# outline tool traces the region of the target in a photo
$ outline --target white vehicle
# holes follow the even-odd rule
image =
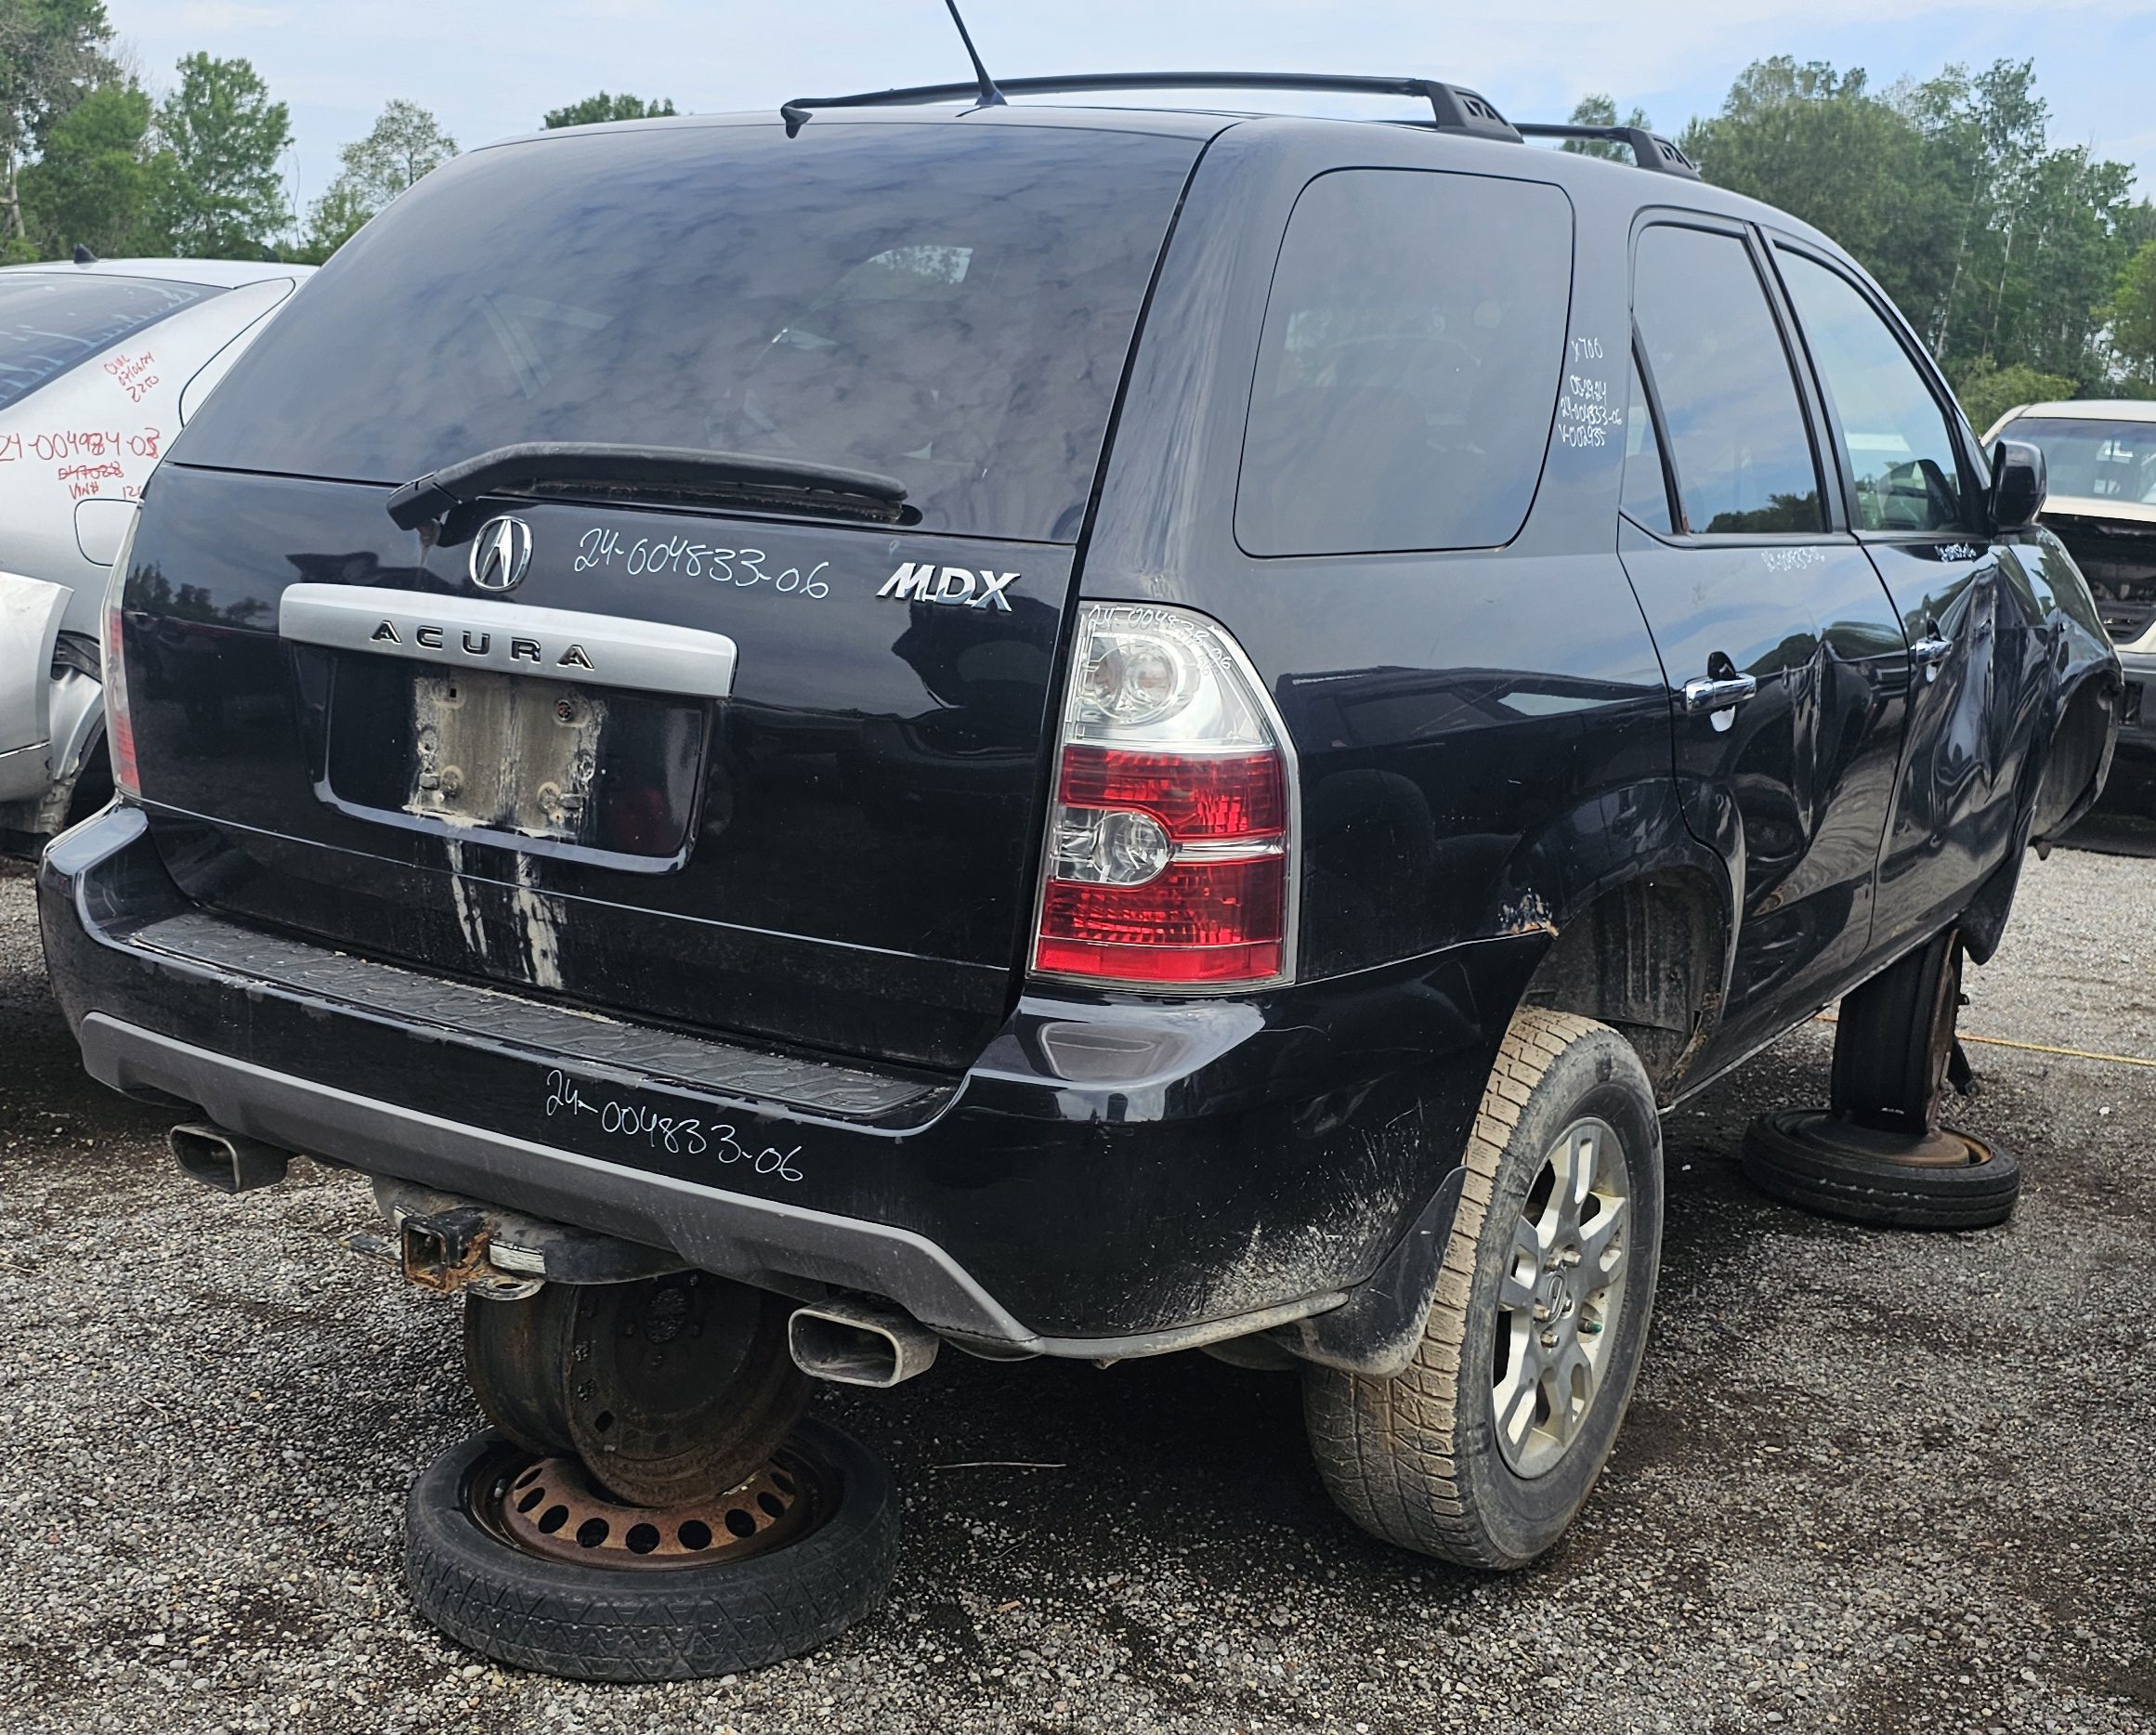
[[[2119,653],[2124,676],[2117,748],[2108,805],[2134,811],[2156,813],[2156,400],[2089,399],[2025,405],[2006,412],[1986,437],[1987,443],[2002,436],[2039,447],[2047,461],[2049,489],[2041,522],[2064,543],[2089,583],[2103,622]]]
[[[167,445],[234,359],[312,270],[296,265],[139,258],[0,268],[0,849],[33,854],[53,833],[102,802],[108,792],[97,610],[137,499]]]

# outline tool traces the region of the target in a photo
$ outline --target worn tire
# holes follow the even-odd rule
[[[1578,1016],[1529,1007],[1516,1014],[1500,1048],[1465,1154],[1465,1182],[1418,1347],[1405,1371],[1386,1378],[1314,1366],[1304,1374],[1305,1418],[1319,1472],[1334,1500],[1365,1531],[1404,1547],[1476,1568],[1509,1571],[1526,1565],[1558,1543],[1596,1482],[1621,1424],[1644,1348],[1659,1256],[1662,1175],[1660,1128],[1652,1087],[1633,1048],[1612,1028]],[[1513,1233],[1561,1135],[1591,1115],[1616,1131],[1629,1192],[1627,1256],[1607,1363],[1571,1442],[1551,1468],[1526,1477],[1515,1470],[1498,1441],[1493,1390],[1501,1312],[1499,1294],[1514,1254]]]
[[[1969,1154],[1967,1162],[1952,1166],[1917,1166],[1864,1149],[1862,1128],[1839,1128],[1823,1110],[1785,1110],[1758,1118],[1747,1128],[1742,1149],[1742,1166],[1752,1183],[1773,1197],[1805,1209],[1875,1227],[1967,1230],[1994,1226],[2009,1219],[2019,1197],[2021,1172],[2012,1153],[1946,1128],[1936,1139],[1955,1141]]]
[[[419,1611],[445,1634],[493,1660],[575,1679],[626,1682],[702,1678],[754,1668],[813,1650],[880,1606],[895,1569],[899,1535],[897,1497],[885,1468],[852,1437],[814,1418],[800,1423],[791,1443],[831,1471],[839,1490],[833,1508],[813,1531],[783,1546],[740,1559],[660,1571],[625,1571],[572,1565],[528,1555],[483,1526],[471,1513],[475,1493],[499,1467],[529,1461],[510,1441],[490,1430],[444,1452],[424,1471],[408,1495],[404,1571],[408,1590]]]
[[[1963,958],[1957,928],[1948,928],[1845,997],[1838,1011],[1830,1087],[1833,1112],[1867,1127],[1918,1134],[1937,1125],[1959,1006]]]

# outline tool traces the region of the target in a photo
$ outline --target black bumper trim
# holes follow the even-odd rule
[[[194,1102],[223,1128],[299,1152],[335,1149],[339,1165],[486,1200],[513,1195],[531,1215],[553,1216],[673,1252],[694,1266],[787,1293],[807,1282],[893,1298],[926,1324],[999,1353],[1115,1360],[1157,1354],[1251,1334],[1340,1306],[1346,1296],[1331,1292],[1245,1314],[1170,1329],[1117,1337],[1050,1337],[1025,1327],[937,1244],[902,1228],[818,1212],[616,1165],[362,1096],[216,1053],[93,1011],[83,1018],[79,1034],[85,1068],[98,1081],[122,1091],[156,1090]]]
[[[373,1010],[404,1022],[513,1043],[551,1056],[564,1065],[613,1067],[793,1110],[844,1118],[874,1119],[909,1109],[921,1120],[952,1092],[912,1076],[784,1056],[532,1000],[520,995],[360,959],[189,909],[149,922],[129,933],[128,943],[193,963]]]
[[[927,1324],[1029,1352],[1040,1352],[1047,1341],[1018,1322],[933,1242],[904,1229],[822,1213],[613,1164],[369,1098],[214,1052],[93,1011],[83,1019],[79,1033],[85,1067],[99,1081],[125,1092],[152,1089],[196,1102],[222,1128],[299,1152],[333,1151],[342,1165],[489,1200],[509,1195],[532,1215],[559,1218],[672,1251],[699,1268],[782,1289],[802,1279],[898,1298]]]

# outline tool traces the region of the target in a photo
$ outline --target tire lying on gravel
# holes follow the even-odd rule
[[[1527,1564],[1558,1542],[1595,1484],[1619,1428],[1644,1348],[1658,1262],[1662,1215],[1661,1131],[1651,1085],[1631,1045],[1606,1024],[1533,1007],[1517,1013],[1500,1049],[1468,1147],[1465,1183],[1420,1342],[1406,1370],[1382,1378],[1313,1366],[1305,1373],[1305,1417],[1319,1471],[1336,1503],[1364,1529],[1395,1545],[1471,1567],[1509,1571]]]
[[[2015,1208],[2020,1188],[2020,1170],[2013,1154],[1950,1128],[1922,1138],[1873,1132],[1816,1109],[1782,1111],[1758,1118],[1746,1129],[1742,1149],[1742,1168],[1755,1187],[1790,1205],[1869,1226],[1911,1229],[1975,1230],[2006,1222]],[[1913,1152],[1928,1160],[1910,1161]]]
[[[898,1502],[887,1470],[866,1448],[834,1427],[811,1418],[796,1427],[788,1449],[815,1471],[830,1493],[816,1527],[777,1547],[713,1562],[637,1570],[588,1566],[538,1557],[518,1547],[481,1516],[532,1456],[495,1431],[485,1432],[442,1454],[423,1472],[408,1496],[405,1578],[418,1610],[442,1631],[490,1659],[571,1678],[620,1682],[702,1678],[755,1668],[816,1649],[881,1605],[895,1569],[898,1544]]]

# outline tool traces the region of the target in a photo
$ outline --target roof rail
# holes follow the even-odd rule
[[[1618,125],[1593,125],[1571,124],[1517,123],[1513,129],[1524,137],[1595,140],[1628,146],[1638,168],[1701,180],[1697,168],[1674,142],[1645,128]]]
[[[1435,130],[1519,142],[1520,135],[1485,98],[1464,87],[1431,79],[1353,74],[1163,72],[1038,77],[1000,81],[999,89],[1009,95],[1072,93],[1100,91],[1203,89],[1306,90],[1404,96],[1430,103]],[[828,98],[801,98],[782,103],[779,113],[792,137],[817,110],[908,105],[947,101],[979,101],[981,88],[975,84],[952,84],[903,88]]]

